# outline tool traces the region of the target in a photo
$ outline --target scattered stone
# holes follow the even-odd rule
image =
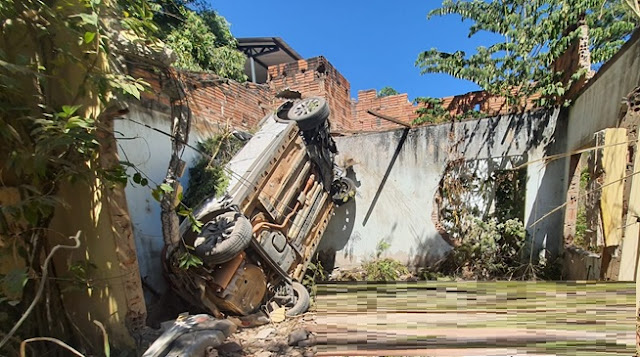
[[[298,344],[298,346],[303,347],[308,347],[315,346],[316,344],[316,339],[315,335],[311,334],[310,334],[307,339],[299,341]]]
[[[255,336],[256,339],[265,339],[275,332],[275,329],[273,328],[267,328],[258,332]]]
[[[269,345],[267,348],[268,351],[275,352],[279,352],[281,349],[281,345],[276,343]]]
[[[272,353],[268,351],[263,351],[261,352],[260,352],[254,355],[256,357],[271,357]]]
[[[219,352],[228,354],[240,351],[242,350],[242,346],[236,342],[232,341],[233,342],[228,342],[218,347]]]
[[[218,350],[211,346],[209,346],[205,351],[205,357],[219,357]]]
[[[228,316],[227,319],[232,322],[238,327],[243,327],[242,322],[239,318],[232,316]]]
[[[303,328],[299,328],[301,329],[294,330],[289,336],[288,343],[291,347],[297,345],[299,341],[306,340],[308,336],[308,331]]]
[[[268,324],[272,320],[264,312],[260,311],[250,315],[238,317],[241,322],[241,327],[253,327]]]
[[[285,352],[287,353],[291,353],[294,349],[295,348],[289,346],[285,348]]]
[[[312,357],[316,355],[316,353],[312,350],[308,350],[304,352],[303,357]]]

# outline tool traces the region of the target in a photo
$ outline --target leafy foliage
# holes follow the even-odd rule
[[[525,253],[526,233],[524,225],[518,219],[511,219],[501,223],[495,218],[484,221],[472,216],[466,216],[461,219],[468,222],[467,229],[460,245],[453,250],[449,264],[444,266],[444,271],[449,274],[461,276],[468,278],[483,279],[508,278],[522,271],[522,267],[526,266],[528,259]]]
[[[481,32],[489,32],[500,36],[502,40],[489,46],[481,46],[470,56],[460,50],[452,53],[431,49],[420,54],[416,62],[423,73],[445,73],[460,79],[472,81],[490,93],[508,98],[510,105],[522,105],[521,98],[539,94],[543,97],[538,101],[543,105],[560,100],[571,85],[585,73],[581,71],[565,74],[552,68],[554,63],[581,34],[581,29],[574,26],[579,23],[583,14],[589,27],[589,40],[593,63],[597,64],[609,60],[638,24],[638,20],[621,1],[591,0],[498,0],[494,1],[470,0],[444,0],[441,7],[430,12],[428,17],[456,14],[464,20],[472,21],[469,31],[469,37]]]
[[[188,187],[183,200],[184,204],[189,207],[196,207],[209,197],[219,195],[223,193],[228,183],[228,178],[223,168],[241,147],[243,143],[231,134],[226,132],[201,142],[197,146],[200,151],[209,154],[210,158],[201,156],[189,171],[189,180]]]
[[[524,219],[525,202],[524,198],[526,193],[526,188],[527,174],[526,167],[518,170],[498,170],[493,172],[490,179],[492,180],[495,186],[495,210],[494,214],[498,221],[503,222],[510,219]]]
[[[100,157],[100,139],[111,134],[110,119],[112,105],[123,99],[137,99],[148,86],[144,81],[126,74],[122,57],[115,55],[122,49],[118,46],[125,41],[142,48],[144,53],[162,53],[165,45],[157,39],[166,37],[162,30],[174,28],[157,22],[155,18],[171,0],[164,3],[151,0],[73,0],[58,2],[35,0],[5,0],[0,3],[1,30],[0,38],[0,190],[16,198],[0,204],[0,247],[4,253],[10,248],[14,250],[10,256],[17,260],[16,269],[7,273],[2,262],[4,276],[0,277],[0,303],[11,319],[17,320],[28,305],[20,301],[23,295],[32,298],[34,285],[29,281],[40,279],[42,253],[51,232],[49,225],[54,211],[69,204],[58,197],[58,191],[62,184],[82,181],[98,193],[104,188],[128,184],[129,178],[124,166],[134,168],[133,183],[151,188],[148,177],[128,162],[106,168]],[[235,51],[235,43],[223,18],[211,13],[206,18],[208,31],[218,31],[213,44],[218,47],[212,58],[203,57],[208,66],[223,76],[237,76],[239,72],[225,62],[235,60],[240,61],[241,54]],[[50,321],[21,327],[19,334],[23,337],[42,334],[54,336],[66,333],[64,309],[58,309],[57,284],[47,284],[47,303],[38,303],[33,321]],[[78,261],[69,267],[70,281],[83,284],[84,288],[90,288],[90,266]],[[151,189],[152,195],[160,200],[174,190],[173,186],[161,182]],[[195,231],[202,226],[184,204],[178,213],[189,218]],[[186,255],[182,261],[185,267],[199,265],[198,258]],[[10,326],[12,322],[3,320],[3,326]],[[175,8],[185,8],[183,3]]]
[[[191,254],[188,250],[183,252],[182,253],[178,259],[179,263],[179,267],[186,270],[190,268],[191,267],[195,267],[202,266],[203,263],[201,259],[197,256],[193,254]]]
[[[363,267],[367,281],[397,281],[401,276],[409,274],[407,267],[399,261],[391,258],[381,258],[365,262]]]
[[[393,88],[388,86],[387,86],[385,87],[384,87],[378,91],[377,96],[378,98],[383,97],[400,94]]]
[[[147,85],[143,81],[105,69],[103,56],[112,50],[108,35],[114,31],[99,19],[107,14],[127,12],[118,4],[106,5],[98,0],[70,2],[52,8],[39,0],[9,0],[0,4],[0,14],[5,20],[0,42],[0,116],[0,151],[4,154],[0,160],[5,181],[15,181],[23,199],[19,205],[2,205],[2,216],[15,220],[26,219],[32,228],[45,226],[55,207],[61,203],[55,196],[57,185],[63,181],[89,180],[94,176],[111,179],[118,177],[118,168],[99,168],[91,163],[96,160],[99,147],[96,134],[101,126],[91,106],[109,103],[115,91],[138,98]],[[142,26],[140,21],[132,21],[124,15],[121,26],[143,32],[153,26]],[[145,1],[139,1],[141,13],[136,14],[136,18],[144,18],[144,13],[148,8]],[[73,76],[74,84],[64,74],[75,70],[79,76]],[[18,46],[18,42],[30,42],[29,46]]]
[[[43,248],[48,245],[49,225],[54,211],[69,205],[57,196],[61,184],[81,181],[96,190],[128,182],[123,166],[103,167],[99,159],[100,136],[111,131],[101,115],[118,98],[137,98],[147,86],[145,82],[122,73],[121,64],[114,54],[118,49],[113,39],[119,34],[145,45],[155,43],[154,34],[158,27],[151,21],[156,6],[146,0],[125,0],[104,2],[100,0],[73,0],[58,2],[35,0],[5,0],[0,3],[0,16],[3,20],[0,40],[0,191],[17,193],[17,199],[0,205],[0,246],[19,248],[10,255],[20,270],[3,276],[2,296],[0,302],[15,322],[29,305],[17,292],[21,290],[29,298],[34,297],[35,281],[41,279]],[[66,333],[64,311],[58,307],[57,284],[48,284],[46,304],[38,302],[32,320],[50,322],[22,325],[18,333],[24,338],[35,334],[57,336]],[[84,272],[72,264],[70,271],[76,279]],[[3,321],[3,329],[13,323]]]
[[[375,259],[364,262],[362,266],[367,281],[396,281],[402,276],[410,274],[406,266],[397,260],[390,258],[383,258],[382,255],[390,248],[390,244],[384,240],[380,240],[376,247]]]
[[[319,283],[328,280],[328,274],[320,261],[319,261],[317,255],[314,261],[310,262],[308,266],[304,277],[302,283],[310,292],[310,296],[312,300],[312,305],[315,305],[316,301],[317,293],[317,283]]]
[[[578,206],[575,227],[575,234],[573,242],[573,245],[594,252],[598,252],[599,248],[594,244],[593,245],[588,236],[592,228],[587,215],[587,197],[586,193],[588,190],[589,184],[591,180],[591,174],[589,170],[589,166],[585,165],[580,172],[580,177],[579,192],[577,206]]]
[[[443,100],[438,98],[428,97],[419,97],[414,100],[414,102],[420,105],[416,111],[417,117],[413,122],[414,125],[426,123],[436,124],[454,120],[463,120],[473,118],[480,118],[486,115],[477,110],[468,110],[458,115],[452,116],[450,112],[443,107]]]
[[[176,67],[189,70],[200,71],[211,71],[222,77],[229,78],[243,82],[248,78],[244,73],[245,55],[236,49],[237,42],[230,33],[228,24],[224,18],[213,11],[204,11],[199,14],[184,7],[179,9],[181,20],[179,24],[172,26],[164,40],[168,47],[175,51],[177,56]]]

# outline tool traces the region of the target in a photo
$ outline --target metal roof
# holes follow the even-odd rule
[[[269,66],[299,61],[302,57],[285,42],[280,37],[253,37],[251,38],[238,38],[238,49],[242,51],[247,55],[248,59],[245,65],[245,72],[250,78],[252,77],[251,64],[251,58],[253,58],[255,66],[256,83],[265,83],[267,79],[267,69]]]

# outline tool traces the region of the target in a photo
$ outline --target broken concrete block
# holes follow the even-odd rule
[[[224,344],[217,348],[218,351],[224,354],[228,354],[241,351],[242,350],[242,346],[236,342],[229,342]]]
[[[288,343],[291,347],[292,346],[298,345],[299,341],[306,340],[308,336],[308,331],[305,329],[297,329],[292,332],[289,336]]]
[[[265,339],[275,332],[275,329],[273,328],[267,328],[258,332],[255,336],[256,339]]]
[[[299,341],[298,344],[298,346],[303,347],[308,347],[315,346],[316,344],[316,339],[315,335],[311,334],[309,334],[307,339]]]

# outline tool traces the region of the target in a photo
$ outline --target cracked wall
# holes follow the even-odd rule
[[[486,167],[488,175],[497,170],[507,169],[519,163],[537,160],[554,148],[553,136],[558,124],[559,111],[540,111],[533,113],[517,114],[445,124],[336,138],[339,152],[337,159],[339,164],[350,167],[349,174],[358,186],[355,202],[336,208],[336,214],[330,223],[319,249],[325,256],[335,256],[335,267],[355,267],[374,253],[377,243],[383,239],[390,244],[388,255],[415,267],[435,262],[451,249],[451,245],[443,238],[432,218],[435,197],[448,163],[454,160],[461,160],[472,166]],[[529,170],[526,187],[527,197],[535,197],[539,190],[553,192],[564,191],[564,179],[556,177],[550,178],[545,176],[557,174],[555,170],[545,170],[544,164],[542,170]],[[535,227],[553,233],[553,239],[562,239],[562,225],[556,225],[553,219],[549,225],[545,221]],[[539,218],[530,201],[525,207],[525,221]]]

